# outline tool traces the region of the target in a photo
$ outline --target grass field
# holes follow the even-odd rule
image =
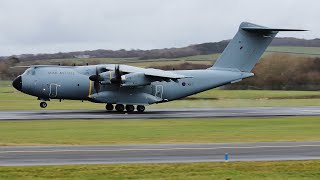
[[[198,179],[208,180],[215,179],[226,179],[228,178],[240,180],[257,179],[288,180],[286,179],[298,180],[305,179],[316,180],[320,179],[320,161],[283,161],[281,162],[240,162],[218,163],[188,163],[166,164],[136,164],[114,165],[75,165],[53,166],[0,167],[0,179],[53,179],[51,178],[60,179],[127,179],[173,179],[193,180]]]
[[[64,121],[58,120],[43,121],[39,120],[31,121],[0,121],[0,145],[53,145],[57,144],[84,145],[88,144],[92,145],[97,144],[132,144],[165,143],[208,143],[231,142],[256,142],[279,141],[316,141],[320,140],[320,124],[319,117],[283,117],[279,118],[232,118],[228,119],[224,118],[206,119],[177,119],[155,120],[73,120]]]
[[[214,89],[191,96],[193,98],[204,99],[208,98],[219,99],[268,99],[304,99],[313,98],[315,97],[320,98],[320,91],[292,91],[270,90],[228,90]]]
[[[280,91],[258,90],[227,90],[213,89],[190,97],[185,99],[161,104],[153,105],[147,108],[189,108],[216,107],[253,107],[260,106],[264,107],[269,106],[320,106],[320,91]],[[36,97],[29,96],[18,91],[13,88],[10,81],[0,81],[0,110],[36,110],[41,109],[39,106],[39,102]],[[60,102],[57,100],[53,100],[48,103],[47,109],[104,109],[104,104],[97,104],[89,102],[73,101],[64,101]]]
[[[267,52],[280,52],[284,53],[284,52],[289,54],[294,53],[294,54],[311,55],[320,55],[320,48],[318,47],[301,47],[283,46],[272,46],[267,49]]]

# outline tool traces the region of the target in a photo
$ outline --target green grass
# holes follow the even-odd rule
[[[153,105],[146,108],[202,108],[216,108],[241,107],[278,107],[285,106],[289,107],[304,106],[320,106],[320,99],[256,99],[222,99],[220,100],[181,100],[164,103]]]
[[[267,49],[267,52],[285,52],[291,54],[289,53],[294,53],[308,55],[320,55],[320,47],[301,47],[285,46],[272,46]]]
[[[68,144],[72,145],[119,144],[181,143],[209,143],[232,142],[256,142],[279,141],[320,141],[320,124],[319,117],[283,117],[279,118],[236,118],[190,119],[143,120],[71,120],[65,121],[57,120],[43,121],[39,120],[31,121],[0,121],[0,145],[49,145]]]
[[[320,91],[292,91],[270,90],[226,90],[214,89],[205,92],[194,95],[192,98],[199,98],[199,99],[203,98],[224,99],[301,99],[313,97],[315,96],[320,98]]]
[[[213,89],[190,97],[185,99],[161,104],[153,105],[148,108],[200,108],[204,107],[208,108],[213,107],[254,107],[259,106],[263,107],[278,106],[320,106],[320,91],[281,91],[259,90],[229,90]],[[18,91],[13,88],[10,81],[0,81],[0,110],[37,110],[41,109],[39,106],[39,102],[36,97],[29,96]],[[68,101],[68,100],[60,102],[57,100],[51,100],[48,104],[47,109],[104,109],[104,104],[97,104],[89,102],[73,101]]]
[[[280,162],[248,162],[210,163],[188,163],[166,164],[134,164],[112,165],[72,165],[50,166],[35,166],[13,167],[0,167],[0,179],[53,179],[51,178],[60,179],[134,179],[179,179],[188,180],[202,179],[206,180],[217,179],[225,179],[230,178],[240,180],[256,179],[285,180],[290,179],[294,180],[309,179],[320,179],[320,161],[284,161]]]

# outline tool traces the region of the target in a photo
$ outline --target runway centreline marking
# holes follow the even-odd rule
[[[236,147],[232,146],[228,147],[224,147],[206,148],[152,148],[146,149],[148,148],[144,148],[138,149],[140,148],[132,149],[99,149],[93,150],[95,149],[79,150],[52,150],[24,151],[0,151],[0,154],[11,153],[50,153],[69,152],[115,152],[134,151],[163,151],[182,150],[210,150],[229,149],[249,149],[268,148],[290,148],[309,147],[320,147],[320,145],[293,145],[291,146],[258,146]]]

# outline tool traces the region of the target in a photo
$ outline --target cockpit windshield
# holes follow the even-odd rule
[[[35,75],[35,71],[34,68],[29,68],[21,75]]]

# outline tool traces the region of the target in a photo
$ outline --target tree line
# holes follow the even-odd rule
[[[242,89],[275,90],[320,90],[320,57],[307,57],[297,56],[278,54],[272,54],[264,57],[260,60],[258,64],[254,67],[253,72],[255,76],[234,84],[227,85],[222,88],[226,89]],[[187,62],[180,64],[176,65],[152,66],[152,68],[157,68],[165,70],[171,70],[194,69],[205,69],[210,67],[212,65],[195,64]]]
[[[149,59],[170,58],[177,58],[198,55],[204,55],[217,53],[221,53],[226,47],[230,40],[223,40],[225,41],[207,43],[192,45],[186,47],[178,48],[155,49],[151,50],[141,50],[137,49],[129,50],[122,49],[113,51],[114,50],[107,50],[101,49],[89,51],[82,51],[70,52],[62,53],[62,52],[51,54],[27,54],[17,55],[9,57],[0,57],[0,61],[3,60],[7,60],[13,57],[18,57],[22,61],[48,60],[49,59],[68,59],[85,57],[100,58],[137,58],[143,60]],[[303,39],[289,38],[275,38],[271,45],[274,46],[289,46],[312,47],[320,47],[320,39],[307,40]]]

